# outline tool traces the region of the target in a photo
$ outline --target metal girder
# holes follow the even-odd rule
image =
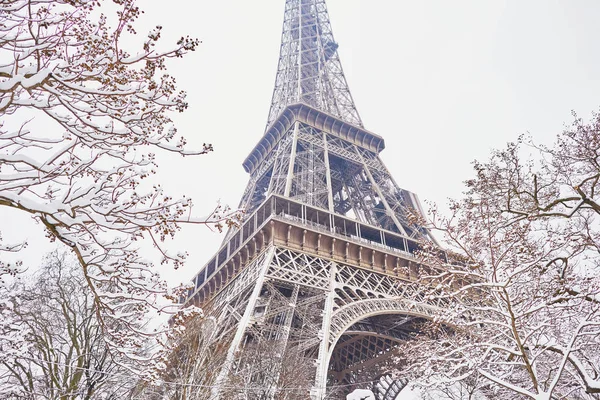
[[[417,240],[434,241],[433,237],[425,228],[409,223],[409,212],[423,213],[415,195],[398,187],[376,153],[334,136],[308,124],[297,121],[289,124],[286,132],[272,150],[272,157],[266,160],[253,172],[240,204],[249,214],[257,209],[270,194],[282,195],[308,205],[331,211]]]
[[[275,85],[268,118],[267,127],[274,121],[287,105],[298,103],[304,103],[329,113],[343,120],[362,127],[362,122],[355,106],[347,84],[337,50],[338,46],[334,39],[326,6],[324,0],[287,0],[286,3],[279,61]]]
[[[419,328],[413,322],[434,318],[443,311],[442,305],[431,303],[423,297],[417,283],[400,282],[386,275],[364,270],[283,247],[271,246],[253,261],[213,299],[221,334],[231,333],[234,338],[228,353],[228,372],[240,353],[247,347],[255,350],[267,342],[270,350],[282,355],[290,350],[314,361],[303,371],[311,375],[315,382],[311,397],[319,400],[325,396],[328,372],[334,368],[349,376],[355,371],[380,363],[385,359],[380,357],[401,340],[411,340],[411,333]],[[244,365],[235,368],[251,371],[250,359],[245,358]],[[219,384],[224,385],[228,378],[227,371],[220,375]],[[279,374],[280,367],[271,364],[271,374]]]
[[[406,387],[407,383],[406,381],[398,379],[394,379],[391,375],[383,375],[373,386],[373,391],[375,395],[376,400],[395,400],[402,390]]]
[[[346,335],[349,337],[338,344],[330,362],[330,370],[334,372],[337,381],[344,383],[354,383],[350,380],[346,380],[346,375],[363,368],[367,368],[372,366],[377,363],[377,359],[382,356],[386,355],[398,344],[395,340],[377,335],[365,334],[357,334],[353,335]]]
[[[390,374],[382,373],[382,369],[393,362],[390,357],[394,348],[400,343],[395,339],[368,332],[355,334],[348,332],[336,347],[329,366],[332,379],[346,389],[346,393],[359,388],[371,388],[377,399],[386,400],[395,400],[397,396],[405,386],[407,382],[393,378]]]

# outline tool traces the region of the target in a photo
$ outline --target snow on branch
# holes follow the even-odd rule
[[[50,238],[62,242],[76,254],[93,297],[101,326],[106,330],[108,343],[116,350],[138,359],[149,334],[144,329],[144,316],[154,310],[163,311],[162,298],[175,298],[150,262],[139,253],[139,240],[150,240],[161,253],[164,261],[178,266],[185,261],[186,252],[171,254],[163,248],[162,240],[175,235],[182,223],[203,224],[219,230],[236,223],[240,213],[220,205],[206,216],[196,217],[191,198],[171,198],[160,186],[145,184],[158,167],[154,156],[158,152],[200,156],[213,150],[209,143],[198,150],[186,149],[186,140],[173,125],[171,113],[186,111],[186,92],[177,89],[175,78],[167,73],[165,59],[183,57],[199,45],[198,39],[183,37],[170,47],[158,50],[162,27],[156,27],[143,39],[139,49],[131,52],[123,46],[123,37],[135,38],[135,22],[142,12],[134,0],[111,2],[79,0],[7,0],[0,5],[0,183],[0,206],[27,213],[41,223]],[[21,251],[23,245],[5,246],[0,251]],[[0,264],[0,275],[14,270],[8,265]],[[120,329],[107,329],[117,324]]]
[[[590,123],[578,119],[559,136],[554,147],[536,146],[532,140],[523,137],[503,150],[495,151],[488,162],[474,162],[476,177],[468,181],[464,199],[450,202],[450,215],[444,217],[435,207],[431,211],[431,228],[444,236],[446,250],[442,251],[433,244],[425,244],[421,251],[419,277],[425,299],[447,303],[442,316],[422,327],[414,339],[398,349],[397,359],[404,367],[396,373],[409,379],[419,379],[422,385],[433,386],[473,380],[479,382],[481,392],[490,391],[495,397],[510,399],[520,396],[536,400],[575,397],[589,400],[599,393],[600,372],[600,234],[598,198],[600,177],[600,115],[595,113]],[[538,150],[539,158],[523,159],[523,148]]]

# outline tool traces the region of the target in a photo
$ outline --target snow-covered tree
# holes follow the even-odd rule
[[[475,163],[476,177],[468,182],[465,199],[451,203],[451,216],[443,217],[434,209],[432,213],[433,228],[441,232],[453,254],[440,255],[438,249],[424,249],[422,279],[431,289],[429,295],[444,298],[448,303],[448,314],[433,322],[413,341],[400,351],[399,357],[409,364],[404,372],[428,384],[446,384],[467,379],[475,380],[498,398],[528,398],[536,400],[566,398],[600,398],[600,205],[600,116],[596,114],[588,125],[579,118],[559,136],[553,147],[536,146],[530,139],[522,138],[501,151],[495,151],[488,163]],[[533,158],[523,158],[526,151],[540,152]]]
[[[5,306],[3,316],[10,319],[14,328],[19,329],[26,345],[15,349],[14,342],[0,339],[0,350],[4,355],[0,360],[0,398],[89,399],[125,398],[136,382],[130,373],[133,361],[110,352],[103,340],[103,333],[96,315],[96,307],[80,267],[74,257],[55,251],[47,256],[42,267],[31,277],[12,283],[12,290],[0,289],[0,297]]]
[[[53,240],[58,240],[71,249],[78,259],[105,334],[103,338],[114,351],[138,358],[148,335],[143,328],[144,315],[152,311],[169,311],[162,301],[164,297],[174,299],[178,294],[169,291],[148,258],[141,256],[138,243],[143,240],[153,243],[165,263],[182,264],[186,252],[172,254],[165,250],[160,241],[177,233],[180,223],[214,224],[218,229],[230,222],[228,209],[217,207],[207,216],[195,218],[190,198],[174,199],[147,178],[156,173],[156,153],[171,153],[185,156],[203,154],[213,149],[208,144],[198,151],[186,150],[186,141],[173,125],[170,114],[186,110],[185,93],[176,88],[175,79],[167,73],[166,59],[181,57],[198,47],[199,41],[185,36],[171,46],[162,46],[160,25],[138,41],[134,24],[142,12],[133,0],[5,0],[0,3],[0,207],[31,215]],[[4,224],[0,228],[7,244],[10,232]],[[14,269],[2,264],[0,274],[13,273]],[[19,243],[10,245],[12,250],[19,249]]]
[[[185,332],[181,334],[165,362],[166,366],[154,384],[142,382],[136,389],[134,397],[147,399],[200,400],[217,398],[244,400],[276,399],[283,400],[307,399],[314,382],[314,364],[302,352],[292,348],[285,351],[282,343],[271,340],[248,340],[236,355],[236,360],[229,368],[225,362],[232,335],[219,336],[218,321],[213,317],[197,317],[186,324]],[[341,394],[337,387],[330,387],[325,399],[337,399]],[[208,304],[201,308],[210,315],[212,310]],[[226,379],[218,379],[223,372]]]
[[[16,262],[10,262],[6,261],[1,258],[3,254],[18,252],[26,246],[26,243],[10,244],[3,244],[1,235],[0,238],[0,362],[8,359],[20,353],[26,348],[26,344],[22,327],[14,322],[13,306],[7,289],[7,285],[12,282],[15,276],[22,272],[22,263],[18,261]],[[16,290],[9,294],[17,297],[20,293]]]
[[[11,262],[0,259],[0,285],[8,283],[4,280],[7,278],[16,276],[21,271],[22,267],[22,261]],[[0,255],[8,253],[15,253],[20,251],[26,246],[26,242],[19,243],[13,244],[6,244],[2,242],[2,237],[0,234]]]
[[[304,353],[295,348],[285,348],[284,344],[274,340],[255,339],[248,341],[238,353],[236,363],[232,368],[225,382],[225,387],[221,392],[224,398],[239,400],[267,400],[271,399],[292,400],[297,400],[309,398],[309,393],[314,383],[314,366],[310,358],[306,357]],[[324,400],[335,398],[332,387],[330,392]]]
[[[146,382],[140,382],[135,392],[135,397],[144,399],[197,400],[209,399],[219,373],[224,363],[229,342],[226,338],[216,337],[217,328],[215,318],[198,316],[188,322],[183,333],[179,336],[165,362],[166,367],[162,370],[158,380],[152,383]],[[203,311],[208,311],[203,306]]]

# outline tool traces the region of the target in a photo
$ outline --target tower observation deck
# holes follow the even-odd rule
[[[400,341],[407,340],[423,321],[441,313],[441,305],[428,302],[415,280],[421,267],[414,254],[422,245],[435,240],[427,229],[414,223],[411,217],[422,212],[417,196],[399,187],[379,156],[385,145],[384,139],[364,128],[345,79],[324,0],[286,0],[279,62],[266,130],[242,164],[251,177],[239,205],[247,211],[241,226],[230,230],[213,258],[200,270],[183,302],[203,306],[215,317],[219,331],[216,336],[228,348],[225,360],[215,384],[214,398],[233,398],[230,392],[243,372],[251,375],[250,384],[269,389],[264,398],[276,398],[290,366],[303,366],[294,375],[298,385],[305,381],[306,391],[298,391],[298,399],[335,398],[334,389],[342,399],[353,388],[366,386],[374,390],[378,399],[394,399],[403,385],[381,372],[390,352]],[[265,359],[271,360],[267,368],[264,364]]]

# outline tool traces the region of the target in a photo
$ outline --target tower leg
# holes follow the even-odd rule
[[[323,317],[321,329],[319,334],[321,341],[319,348],[318,357],[316,361],[316,368],[315,384],[311,390],[311,400],[321,400],[325,398],[326,394],[326,389],[328,369],[329,359],[329,335],[335,291],[335,280],[337,268],[333,263],[330,268],[330,284],[329,291],[327,295],[323,311]]]
[[[256,302],[260,294],[265,278],[266,271],[275,253],[275,248],[271,247],[268,251],[269,252],[261,264],[256,266],[260,271],[253,290],[241,319],[238,324],[236,332],[228,350],[225,361],[217,378],[211,393],[211,399],[216,400],[220,398],[221,389],[226,381],[227,377],[231,370],[235,359],[235,355],[238,350],[255,307]]]

